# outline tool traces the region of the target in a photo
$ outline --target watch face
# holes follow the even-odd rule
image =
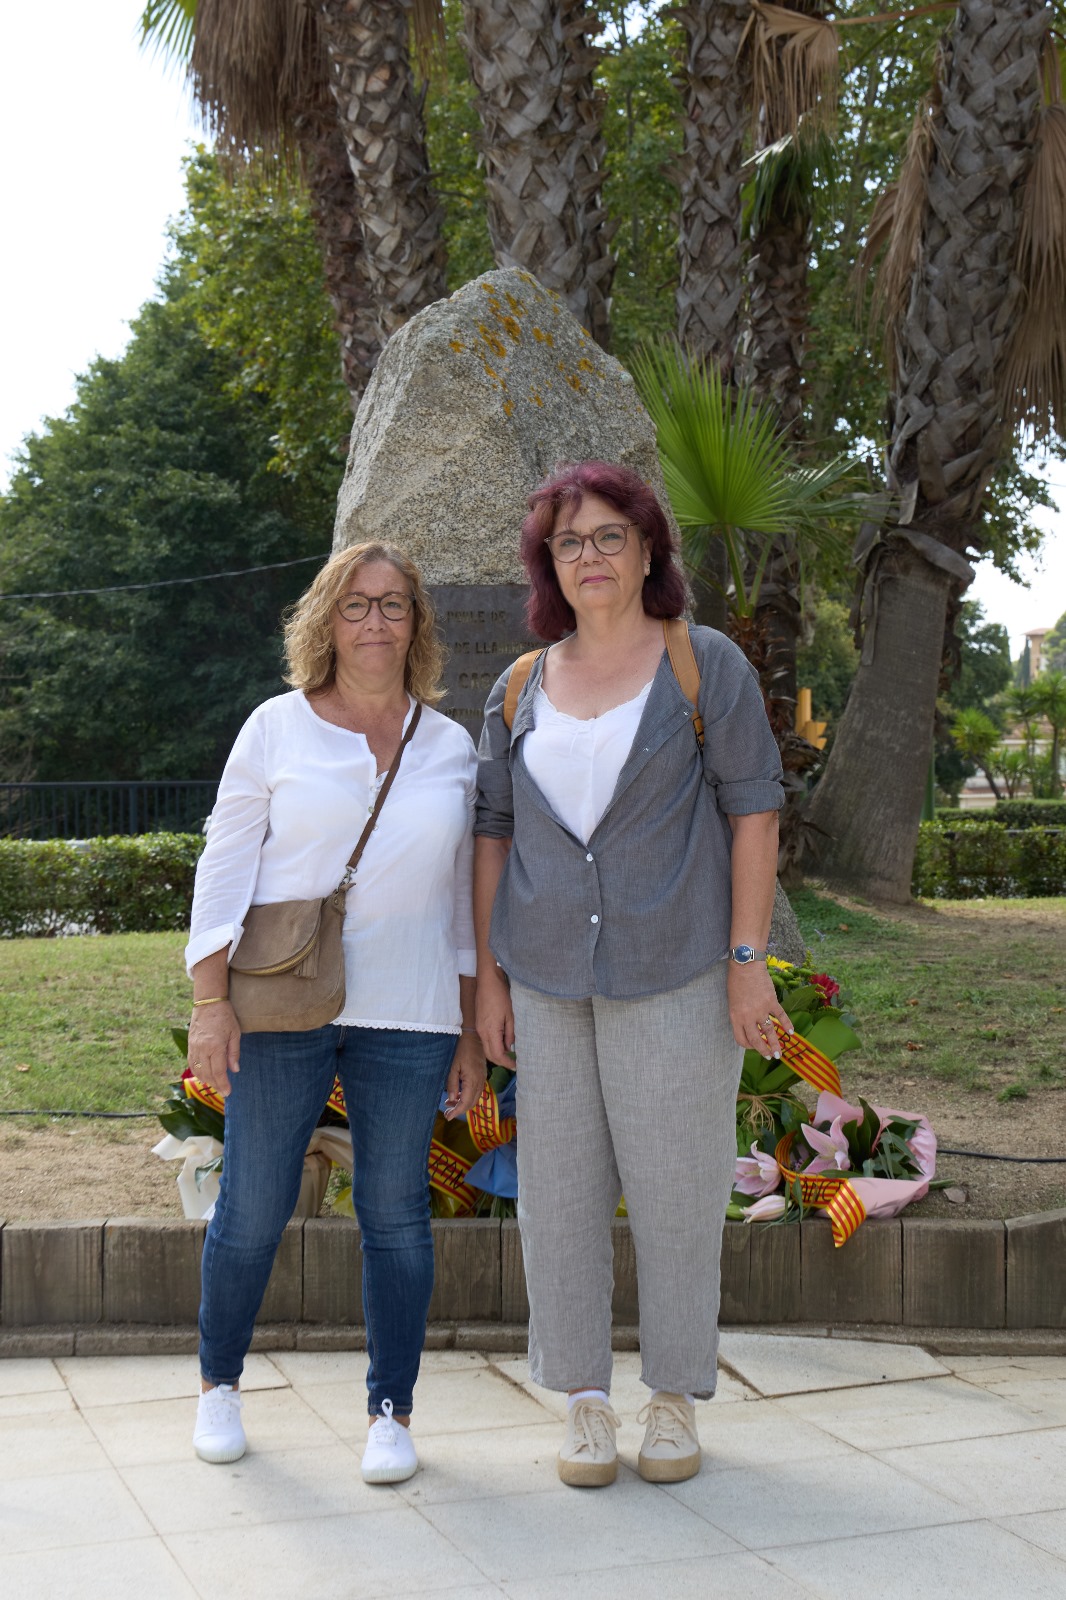
[[[744,945],[740,945],[733,948],[731,953],[733,960],[739,963],[744,964],[750,963],[754,958],[755,953],[753,947]]]

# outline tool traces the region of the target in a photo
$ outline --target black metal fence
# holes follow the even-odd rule
[[[210,780],[183,780],[54,784],[42,783],[0,783],[0,836],[25,839],[82,838],[117,835],[136,835],[160,831],[199,832],[214,803],[218,783]]]

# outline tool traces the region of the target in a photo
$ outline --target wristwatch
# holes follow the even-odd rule
[[[729,958],[732,962],[743,965],[749,964],[758,961],[765,961],[768,953],[766,950],[757,950],[747,945],[738,945],[729,948]]]

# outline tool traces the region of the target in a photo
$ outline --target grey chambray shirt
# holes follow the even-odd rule
[[[504,970],[521,984],[557,998],[584,999],[595,993],[615,1000],[679,989],[727,955],[731,912],[731,830],[726,817],[778,810],[784,803],[779,752],[768,722],[756,674],[738,647],[723,634],[705,627],[689,627],[700,675],[699,704],[705,735],[702,758],[691,723],[693,712],[664,652],[610,803],[586,846],[564,826],[531,777],[522,756],[523,735],[534,726],[533,704],[545,658],[536,661],[518,702],[510,735],[502,717],[509,667],[489,693],[479,751],[476,835],[513,840],[495,898],[489,945]]]

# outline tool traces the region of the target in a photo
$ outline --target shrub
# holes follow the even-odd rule
[[[157,834],[134,837],[95,838],[87,841],[0,840],[0,937],[52,936],[66,932],[112,933],[180,930],[188,925],[196,863],[204,843],[203,835]]]
[[[915,894],[929,898],[1036,897],[1066,894],[1066,831],[1035,827],[1019,831],[1009,830],[1002,822],[988,821],[956,828],[939,821],[920,825],[912,886]]]
[[[1037,800],[1026,798],[999,800],[988,814],[993,820],[1004,823],[1011,829],[1025,829],[1037,827],[1066,828],[1066,800]]]

